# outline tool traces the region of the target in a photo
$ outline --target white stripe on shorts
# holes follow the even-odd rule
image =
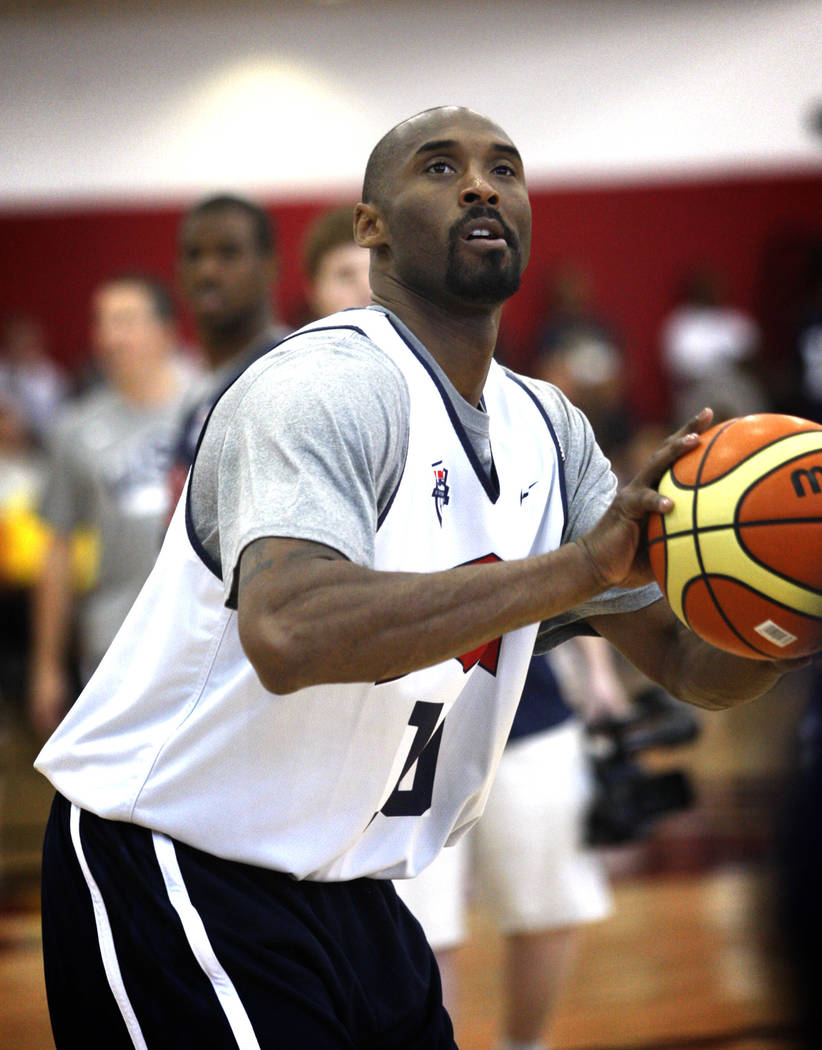
[[[80,809],[72,803],[70,814],[70,832],[76,855],[89,890],[92,902],[103,965],[109,985],[127,1028],[135,1050],[148,1050],[146,1043],[124,985],[115,949],[112,931],[105,904],[97,884],[86,861],[80,836]]]
[[[170,900],[181,921],[186,936],[196,960],[212,984],[240,1050],[260,1050],[259,1044],[246,1011],[234,985],[215,954],[200,916],[191,901],[180,869],[173,842],[165,836],[155,832],[152,836],[156,854]]]

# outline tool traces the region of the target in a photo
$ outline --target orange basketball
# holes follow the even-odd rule
[[[799,657],[822,649],[822,426],[804,419],[780,414],[759,414],[733,419],[716,425],[702,435],[699,445],[675,462],[659,483],[659,491],[673,499],[674,509],[667,515],[651,514],[648,525],[649,554],[653,571],[675,614],[700,637],[720,648],[743,656],[762,659]]]

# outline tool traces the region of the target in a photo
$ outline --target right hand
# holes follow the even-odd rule
[[[613,586],[632,588],[640,586],[653,580],[644,537],[647,516],[654,511],[666,515],[673,507],[673,502],[659,493],[656,487],[667,469],[680,457],[698,445],[700,436],[712,423],[713,411],[706,407],[665,440],[635,477],[617,493],[611,505],[595,527],[575,541],[583,549],[605,590]]]

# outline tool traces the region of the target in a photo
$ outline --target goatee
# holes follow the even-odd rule
[[[483,206],[472,208],[464,221],[451,228],[449,235],[449,246],[445,282],[447,290],[459,298],[482,304],[493,305],[504,302],[518,290],[521,277],[521,254],[517,238],[494,209]],[[485,252],[482,256],[476,256],[471,266],[457,253],[466,219],[492,217],[503,226],[508,250],[503,249]]]

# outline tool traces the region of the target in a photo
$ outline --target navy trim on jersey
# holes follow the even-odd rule
[[[543,405],[535,393],[516,375],[506,370],[505,376],[524,390],[535,404],[547,427],[556,448],[560,474],[559,478],[561,498],[563,511],[563,534],[568,520],[568,505],[565,472],[564,467],[564,455],[551,421]]]
[[[205,566],[216,578],[222,582],[222,567],[219,561],[211,556],[201,543],[195,531],[191,514],[190,491],[190,483],[186,499],[185,520],[187,535],[196,555]]]
[[[353,331],[372,341],[365,331],[358,326],[354,325],[335,325],[319,326],[308,326],[298,330],[286,336],[275,344],[271,349],[280,347],[293,339],[317,332],[336,331]],[[351,308],[352,312],[358,310],[362,308]]]
[[[379,514],[376,525],[376,531],[379,531],[387,516],[393,504],[395,498],[399,490],[404,474],[405,464],[403,470],[391,495],[381,513]]]
[[[437,389],[440,395],[455,431],[470,463],[478,479],[481,483],[492,505],[498,501],[500,494],[499,479],[493,466],[489,477],[485,471],[463,427],[452,401],[449,397],[438,376],[431,365],[418,351],[397,326],[391,316],[386,314],[388,321],[415,357],[426,370]]]
[[[191,507],[191,482],[186,496],[185,523],[189,541],[198,558],[213,575],[222,582],[223,578],[222,567],[219,561],[210,555],[203,545],[196,533],[193,522]],[[203,423],[190,466],[192,472],[206,429],[217,404],[245,371],[248,366],[272,350],[299,336],[307,334],[304,329],[286,336],[273,344],[256,358],[249,362],[214,395],[214,401]],[[311,332],[324,331],[347,330],[354,331],[367,338],[366,333],[359,327],[352,325],[335,325],[310,329]]]

